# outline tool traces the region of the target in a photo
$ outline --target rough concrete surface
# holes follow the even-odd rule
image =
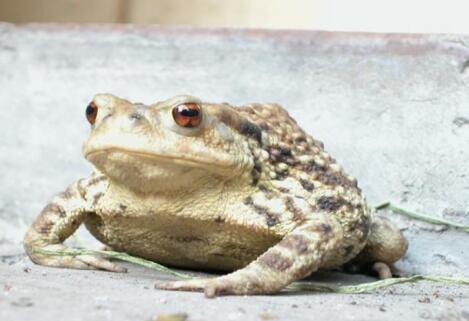
[[[26,25],[0,24],[0,258],[0,320],[152,320],[162,313],[186,313],[191,320],[469,320],[469,287],[424,283],[401,285],[367,294],[353,295],[310,293],[284,293],[276,296],[226,297],[208,300],[198,293],[168,292],[153,290],[153,283],[169,277],[131,264],[128,274],[46,268],[34,265],[24,255],[21,242],[25,230],[53,194],[62,190],[67,184],[87,174],[91,168],[81,156],[81,144],[89,130],[84,114],[85,106],[96,92],[109,92],[136,101],[150,103],[176,94],[189,93],[207,100],[237,104],[252,102],[277,102],[285,106],[307,131],[324,142],[328,151],[352,174],[356,176],[371,204],[391,200],[406,207],[467,224],[469,220],[469,36],[449,35],[396,35],[291,31],[166,29],[158,27],[136,28],[120,26]],[[401,226],[410,241],[409,253],[398,265],[404,272],[469,277],[469,236],[463,232],[418,222],[390,213],[384,213]],[[351,283],[369,281],[368,277],[327,273],[315,276],[318,281]]]

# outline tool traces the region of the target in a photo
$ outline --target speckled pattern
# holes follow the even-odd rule
[[[113,92],[133,100],[150,103],[159,98],[189,92],[208,101],[227,101],[237,106],[249,101],[281,103],[305,131],[321,138],[326,148],[348,172],[354,174],[370,204],[391,200],[413,209],[467,223],[468,157],[467,143],[469,139],[467,102],[469,98],[467,65],[469,38],[458,35],[395,35],[310,32],[207,30],[114,27],[38,26],[15,27],[3,24],[0,29],[0,100],[2,108],[0,146],[0,166],[4,169],[0,183],[0,249],[2,256],[0,275],[3,288],[0,298],[0,320],[54,320],[66,314],[70,320],[120,320],[151,319],[162,312],[187,312],[193,320],[221,317],[231,320],[256,320],[270,316],[294,320],[388,320],[467,319],[468,288],[429,284],[403,285],[369,295],[334,295],[330,294],[286,295],[271,297],[229,297],[210,301],[195,293],[153,291],[154,281],[168,278],[157,273],[127,265],[128,274],[44,268],[25,261],[21,243],[25,230],[53,193],[90,172],[91,168],[82,158],[80,147],[89,129],[82,112],[95,92]],[[397,265],[404,272],[468,276],[467,235],[462,232],[417,222],[395,215],[383,213],[401,227],[410,243],[409,252]],[[350,276],[334,277],[322,274],[316,279],[330,282],[365,281]]]
[[[86,108],[87,119],[91,126],[91,132],[83,147],[84,157],[96,166],[97,171],[88,179],[81,179],[53,198],[43,210],[26,234],[24,244],[29,257],[36,263],[49,266],[82,269],[100,269],[117,272],[124,270],[117,265],[101,258],[89,256],[67,257],[51,257],[34,252],[34,248],[55,249],[64,247],[63,243],[83,222],[95,237],[111,248],[168,265],[190,268],[237,271],[219,278],[158,284],[158,288],[173,290],[203,290],[208,297],[224,294],[247,294],[276,293],[292,282],[305,277],[320,269],[339,268],[360,253],[361,260],[353,263],[369,270],[369,265],[380,264],[387,270],[386,275],[380,272],[379,277],[391,277],[390,266],[405,255],[408,245],[400,230],[390,222],[372,215],[355,179],[347,175],[320,143],[304,132],[281,106],[273,104],[256,104],[239,107],[205,102],[193,96],[177,96],[151,105],[137,104],[110,94],[97,94]],[[187,116],[179,113],[190,107]]]

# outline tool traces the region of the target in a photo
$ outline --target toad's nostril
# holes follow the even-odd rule
[[[129,117],[130,119],[139,120],[143,118],[143,115],[141,113],[137,112],[134,112],[130,114]]]
[[[112,113],[109,113],[107,114],[103,117],[101,121],[103,122],[104,121],[112,116]]]

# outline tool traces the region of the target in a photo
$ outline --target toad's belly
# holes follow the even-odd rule
[[[248,264],[280,240],[281,236],[265,229],[227,223],[222,221],[202,221],[191,218],[178,217],[161,215],[155,216],[132,217],[112,216],[114,217],[92,215],[85,223],[89,231],[100,241],[118,251],[123,251],[132,255],[138,256],[164,264],[188,268],[224,270],[228,271],[238,269]]]

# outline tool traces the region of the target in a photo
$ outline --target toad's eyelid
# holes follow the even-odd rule
[[[174,97],[164,102],[165,106],[166,105],[172,106],[170,107],[173,108],[181,104],[188,104],[193,103],[199,105],[201,108],[202,106],[202,101],[199,99],[193,96],[186,95],[182,95],[180,96]]]

